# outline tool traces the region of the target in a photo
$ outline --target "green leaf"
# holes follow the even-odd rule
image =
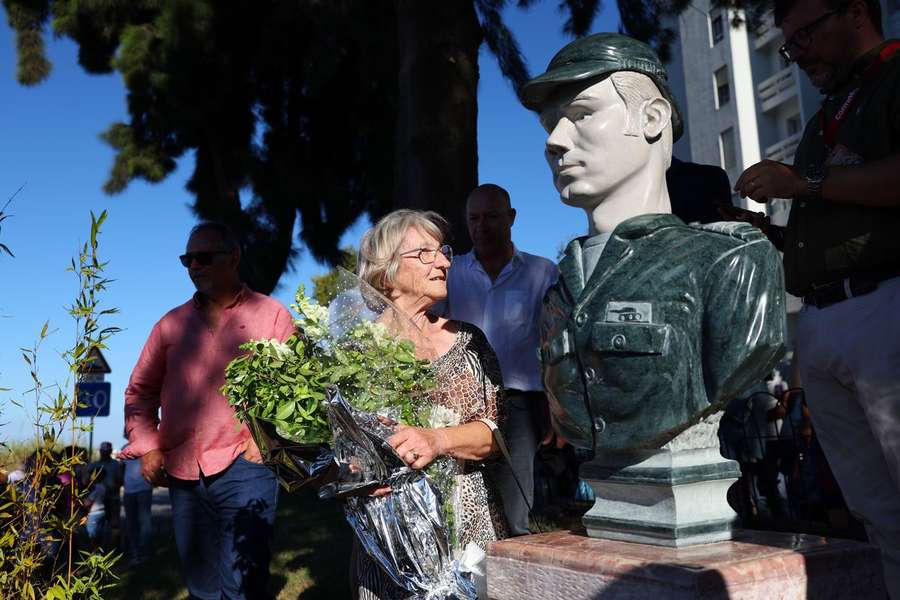
[[[275,415],[276,419],[283,421],[287,419],[294,413],[296,404],[292,401],[283,404],[278,410]]]
[[[406,351],[401,349],[394,354],[394,358],[401,363],[410,364],[415,362],[415,357],[410,353]]]

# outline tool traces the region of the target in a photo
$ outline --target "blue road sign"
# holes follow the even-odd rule
[[[110,408],[110,403],[111,387],[109,382],[84,382],[77,385],[78,394],[77,401],[76,416],[81,417],[104,417],[109,416]]]

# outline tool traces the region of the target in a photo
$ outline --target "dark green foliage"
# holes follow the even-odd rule
[[[3,3],[10,27],[16,32],[16,42],[18,59],[17,70],[17,81],[23,85],[35,85],[46,79],[51,70],[51,65],[45,55],[43,38],[44,26],[49,16],[49,0],[4,0]]]
[[[396,84],[392,4],[387,2],[307,2],[180,0],[161,2],[150,0],[58,0],[41,4],[23,0],[3,0],[20,40],[35,33],[38,43],[42,25],[51,18],[55,33],[73,39],[79,46],[79,63],[89,72],[119,71],[128,90],[129,123],[114,123],[102,136],[117,152],[104,191],[120,194],[134,178],[157,183],[173,171],[179,158],[192,151],[197,161],[187,187],[195,196],[194,210],[200,218],[227,222],[244,241],[245,280],[254,288],[269,293],[296,253],[292,246],[295,223],[300,216],[302,241],[317,259],[336,263],[341,257],[335,241],[363,212],[378,216],[390,207],[393,184],[393,112]],[[47,75],[40,69],[43,47],[20,55],[20,80],[35,83]]]
[[[497,57],[502,71],[517,90],[530,77],[516,41],[502,20],[507,0],[423,3],[419,0],[296,0],[284,3],[274,0],[2,0],[18,42],[18,81],[29,86],[44,80],[51,70],[43,48],[44,27],[50,22],[54,33],[77,42],[81,67],[92,73],[120,72],[127,89],[128,123],[113,123],[102,136],[117,152],[104,191],[120,194],[134,178],[157,183],[173,171],[179,158],[192,153],[196,164],[188,183],[198,218],[227,222],[244,241],[244,278],[255,290],[270,292],[296,255],[294,233],[299,215],[300,239],[316,259],[336,264],[342,259],[337,245],[342,233],[363,213],[374,219],[396,207],[429,208],[444,214],[459,237],[453,241],[459,252],[469,249],[461,202],[478,181],[476,144],[478,49],[483,40]],[[625,30],[665,52],[672,35],[660,26],[660,17],[686,9],[688,1],[617,0]],[[577,36],[588,33],[603,0],[560,0],[559,9],[569,17],[563,30]],[[714,0],[724,5],[751,8],[764,5],[764,0]],[[537,0],[517,0],[518,8],[527,8]]]

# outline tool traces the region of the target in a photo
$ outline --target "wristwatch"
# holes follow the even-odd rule
[[[805,197],[810,199],[817,200],[822,198],[822,189],[825,178],[826,179],[828,172],[827,166],[823,164],[810,164],[806,170],[805,179],[807,185]]]

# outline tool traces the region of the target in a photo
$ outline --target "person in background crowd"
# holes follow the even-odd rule
[[[146,560],[151,541],[152,529],[152,501],[153,485],[143,478],[141,471],[141,461],[135,458],[124,460],[124,475],[123,482],[124,490],[123,501],[126,518],[127,538],[131,564],[138,564]]]
[[[751,166],[737,179],[735,190],[759,203],[774,198],[793,198],[787,227],[778,229],[751,215],[748,219],[761,226],[782,250],[787,291],[804,299],[797,327],[798,364],[813,424],[819,440],[850,508],[864,519],[870,540],[881,549],[888,591],[893,599],[900,600],[900,387],[897,383],[900,367],[900,191],[900,40],[883,40],[879,0],[775,0],[774,18],[786,41],[779,51],[786,60],[796,63],[825,95],[821,109],[807,124],[792,165],[767,160]]]
[[[21,483],[26,477],[25,472],[21,469],[15,469],[6,475],[4,482],[8,485],[16,485]]]
[[[191,596],[203,600],[267,598],[271,541],[278,495],[278,485],[275,475],[265,464],[246,424],[237,424],[235,412],[221,392],[228,363],[241,354],[240,345],[252,339],[287,339],[295,331],[291,314],[279,303],[242,285],[239,274],[241,254],[238,240],[228,227],[217,223],[202,223],[191,230],[185,254],[179,257],[197,291],[191,300],[170,311],[154,326],[133,371],[125,393],[125,426],[130,442],[121,457],[141,459],[141,475],[153,485],[169,485],[176,544]]]
[[[666,181],[671,205],[672,213],[686,223],[710,223],[723,220],[718,207],[729,207],[733,204],[731,186],[726,172],[717,166],[692,163],[679,160],[673,156],[671,164],[666,172]]]
[[[89,483],[90,489],[83,503],[88,511],[86,527],[92,550],[96,550],[102,546],[106,521],[106,505],[105,501],[108,491],[104,483],[107,477],[104,467],[100,466],[94,472],[93,481]]]
[[[96,472],[102,473],[103,479],[102,483],[106,492],[104,499],[104,532],[110,536],[109,542],[115,541],[111,538],[114,533],[118,533],[121,528],[120,520],[121,506],[120,490],[122,485],[123,467],[122,463],[112,457],[113,448],[111,442],[105,441],[100,444],[99,451],[100,459],[89,465],[87,472],[89,477]]]
[[[466,219],[474,250],[457,258],[449,272],[447,314],[450,319],[471,323],[483,331],[499,359],[505,392],[506,423],[504,430],[512,464],[501,461],[495,465],[495,474],[512,536],[529,534],[528,515],[534,496],[534,458],[542,438],[553,435],[541,379],[537,323],[545,291],[557,280],[557,267],[550,260],[519,251],[512,242],[511,233],[516,214],[507,191],[496,184],[482,184],[471,192],[466,203]]]

